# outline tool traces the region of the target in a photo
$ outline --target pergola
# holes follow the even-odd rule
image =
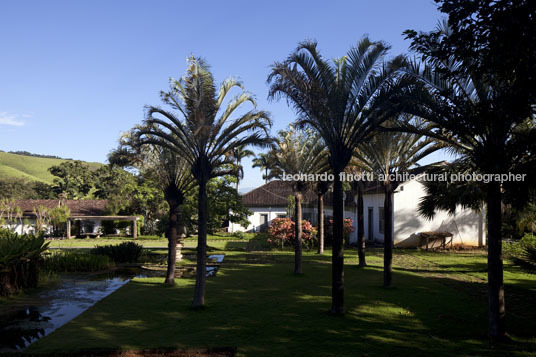
[[[67,239],[71,239],[71,221],[98,220],[115,220],[132,221],[132,237],[137,239],[137,221],[140,218],[136,216],[70,216],[67,220]]]

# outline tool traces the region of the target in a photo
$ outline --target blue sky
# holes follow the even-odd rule
[[[403,39],[402,32],[406,29],[431,31],[441,16],[432,0],[320,1],[203,1],[17,1],[3,0],[0,5],[0,150],[9,151],[21,150],[91,161],[105,162],[109,151],[116,147],[119,135],[143,120],[143,106],[160,104],[159,91],[167,88],[169,77],[180,77],[186,69],[186,57],[191,54],[204,57],[212,67],[216,80],[220,81],[229,76],[239,77],[247,89],[256,95],[260,108],[271,112],[274,122],[273,133],[288,125],[296,117],[284,101],[277,103],[267,101],[266,77],[272,62],[283,59],[304,39],[316,39],[323,55],[328,58],[340,57],[366,33],[374,40],[382,40],[392,45],[391,55],[407,52],[408,42]],[[262,182],[260,170],[249,168],[251,161],[245,160],[246,173],[242,187],[256,187]],[[430,160],[442,158],[438,154]]]

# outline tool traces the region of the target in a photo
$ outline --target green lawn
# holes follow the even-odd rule
[[[323,356],[468,355],[527,356],[536,354],[536,297],[536,278],[521,273],[507,264],[505,275],[508,329],[515,342],[499,348],[489,348],[486,337],[487,317],[485,274],[486,258],[482,252],[458,253],[439,253],[395,250],[394,288],[382,289],[381,250],[368,251],[368,268],[357,268],[355,251],[346,251],[345,284],[345,305],[348,313],[343,317],[330,316],[327,312],[330,306],[330,252],[323,256],[305,251],[303,276],[293,276],[293,254],[289,251],[248,252],[233,250],[227,251],[224,263],[217,276],[207,280],[207,309],[191,310],[194,280],[181,279],[176,287],[163,286],[162,279],[150,278],[133,280],[74,320],[31,346],[28,352],[71,352],[83,349],[120,349],[229,347],[236,348],[239,356]]]
[[[155,248],[167,247],[168,242],[166,238],[150,236],[142,236],[135,239],[131,237],[120,237],[84,238],[77,238],[58,240],[51,240],[49,246],[52,248],[92,248],[96,246],[115,244],[119,244],[126,241],[132,241],[144,246],[144,247]],[[216,249],[235,249],[244,248],[253,237],[253,234],[246,234],[245,239],[237,239],[236,237],[224,235],[208,235],[208,245]],[[190,237],[185,240],[184,244],[186,248],[193,248],[197,247],[197,237]]]

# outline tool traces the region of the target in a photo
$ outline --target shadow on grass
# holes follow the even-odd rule
[[[164,288],[159,279],[136,279],[96,305],[87,312],[42,340],[31,346],[29,352],[77,351],[83,346],[87,348],[143,349],[148,348],[186,348],[237,347],[240,354],[256,356],[269,355],[285,356],[308,355],[336,356],[433,355],[529,355],[536,351],[534,340],[523,338],[534,334],[536,315],[530,307],[532,300],[524,304],[525,316],[520,316],[515,312],[509,315],[510,330],[515,337],[516,344],[493,349],[487,346],[487,307],[485,301],[485,284],[441,277],[420,276],[414,272],[397,269],[394,274],[395,289],[382,289],[382,268],[374,266],[359,269],[355,266],[345,266],[345,305],[348,312],[342,317],[334,317],[327,314],[331,301],[331,267],[327,264],[319,264],[330,260],[329,256],[304,255],[304,275],[297,277],[292,275],[292,254],[271,252],[266,254],[256,253],[236,253],[227,255],[217,277],[207,281],[207,308],[201,312],[190,309],[194,280],[181,280],[175,288]],[[524,296],[531,293],[523,289]]]

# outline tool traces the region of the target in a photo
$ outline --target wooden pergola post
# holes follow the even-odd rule
[[[67,218],[67,220],[66,235],[67,239],[71,239],[71,222],[70,218]]]
[[[137,218],[136,216],[133,220],[133,229],[132,236],[135,240],[137,237]]]

